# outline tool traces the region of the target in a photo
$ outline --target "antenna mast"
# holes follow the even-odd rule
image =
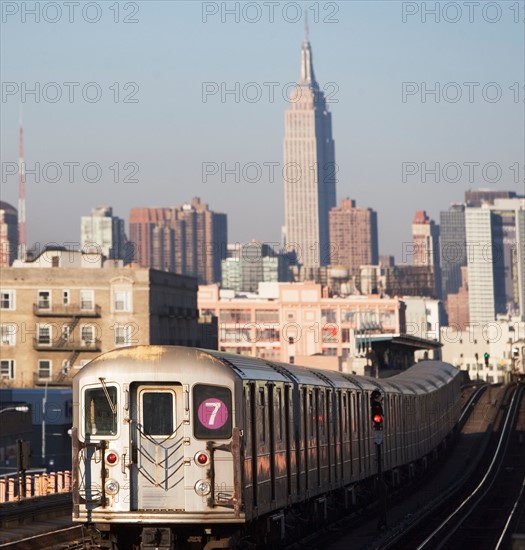
[[[23,136],[22,109],[20,107],[19,136],[19,186],[18,209],[18,251],[17,258],[22,261],[26,260],[27,247],[26,228],[26,211],[25,188],[25,164],[24,159]]]

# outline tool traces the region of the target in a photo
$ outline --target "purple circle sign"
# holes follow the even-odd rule
[[[229,414],[226,404],[222,400],[215,398],[208,398],[200,404],[198,411],[198,418],[202,425],[208,429],[218,429],[224,426],[227,421]]]

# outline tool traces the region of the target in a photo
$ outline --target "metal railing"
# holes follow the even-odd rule
[[[28,472],[23,476],[16,473],[0,475],[0,504],[18,501],[35,497],[47,496],[52,494],[67,493],[71,492],[71,471],[62,471],[47,473],[41,471],[36,472]]]

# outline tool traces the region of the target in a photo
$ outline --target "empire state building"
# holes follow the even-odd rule
[[[330,264],[330,256],[336,257],[330,247],[329,234],[329,210],[336,205],[336,171],[334,147],[332,136],[331,113],[328,112],[324,94],[320,89],[314,74],[311,46],[306,33],[301,52],[301,73],[300,78],[289,101],[290,105],[285,114],[284,159],[285,224],[286,244],[288,250],[295,250],[298,262],[308,269]]]

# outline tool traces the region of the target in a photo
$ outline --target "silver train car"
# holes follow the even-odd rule
[[[74,378],[73,459],[73,520],[85,524],[93,535],[94,547],[118,549],[249,548],[285,545],[288,536],[299,534],[306,524],[315,525],[337,510],[354,509],[367,502],[377,476],[375,432],[370,413],[371,392],[380,391],[383,400],[382,467],[389,483],[397,484],[440,447],[453,431],[459,415],[460,382],[457,369],[448,364],[435,361],[423,362],[392,378],[376,379],[200,349],[171,346],[139,346],[110,351],[89,362]]]

